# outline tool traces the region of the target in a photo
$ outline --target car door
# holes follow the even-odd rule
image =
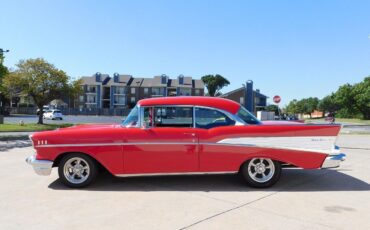
[[[235,170],[235,164],[239,163],[238,158],[235,154],[233,147],[226,145],[220,145],[216,142],[228,137],[232,132],[233,127],[236,123],[236,121],[232,119],[223,111],[211,108],[195,107],[195,127],[200,130],[197,132],[199,141],[199,166],[201,172],[226,172]]]
[[[156,106],[154,107],[143,107],[140,109],[141,123],[140,127],[128,128],[124,148],[124,174],[131,174],[171,173],[191,172],[195,172],[199,170],[198,152],[198,137],[193,126],[193,107],[180,107]]]

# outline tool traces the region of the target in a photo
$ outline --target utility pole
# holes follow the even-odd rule
[[[3,100],[2,94],[3,94],[0,90],[0,124],[3,124],[4,122],[4,112],[3,103],[2,98]],[[4,57],[4,53],[9,52],[9,50],[5,50],[1,48],[0,49],[0,65],[3,65]]]

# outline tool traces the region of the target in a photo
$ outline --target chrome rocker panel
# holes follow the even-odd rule
[[[32,155],[28,157],[27,156],[26,161],[27,163],[33,166],[34,171],[39,175],[47,176],[51,174],[52,167],[53,163],[53,161],[43,160],[37,160],[35,156],[36,155]]]

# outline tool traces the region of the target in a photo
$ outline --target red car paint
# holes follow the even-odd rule
[[[96,160],[114,175],[127,174],[198,172],[217,172],[238,171],[243,163],[249,159],[256,157],[262,157],[269,158],[306,169],[320,168],[328,153],[318,148],[310,149],[309,143],[316,144],[325,141],[327,137],[337,137],[341,127],[337,125],[308,125],[292,122],[281,122],[277,121],[251,125],[241,125],[217,127],[209,129],[169,127],[155,127],[147,129],[140,127],[124,127],[118,124],[79,125],[71,128],[64,128],[54,131],[38,132],[31,137],[37,153],[36,158],[40,160],[50,160],[57,163],[61,156],[66,153],[77,152],[89,155]],[[240,109],[240,105],[232,101],[219,98],[197,97],[168,97],[164,98],[143,99],[137,103],[141,106],[174,105],[203,106],[220,109],[234,114]],[[300,138],[309,142],[306,145],[299,143]],[[254,139],[262,144],[253,144]],[[276,144],[271,144],[269,140]],[[278,142],[282,140],[282,145]]]

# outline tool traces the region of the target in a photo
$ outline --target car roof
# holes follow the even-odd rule
[[[183,105],[200,106],[211,107],[227,111],[228,112],[234,114],[239,110],[240,106],[237,102],[227,99],[216,97],[194,96],[176,96],[174,97],[162,97],[143,99],[138,102],[139,106],[144,106],[167,105]]]

